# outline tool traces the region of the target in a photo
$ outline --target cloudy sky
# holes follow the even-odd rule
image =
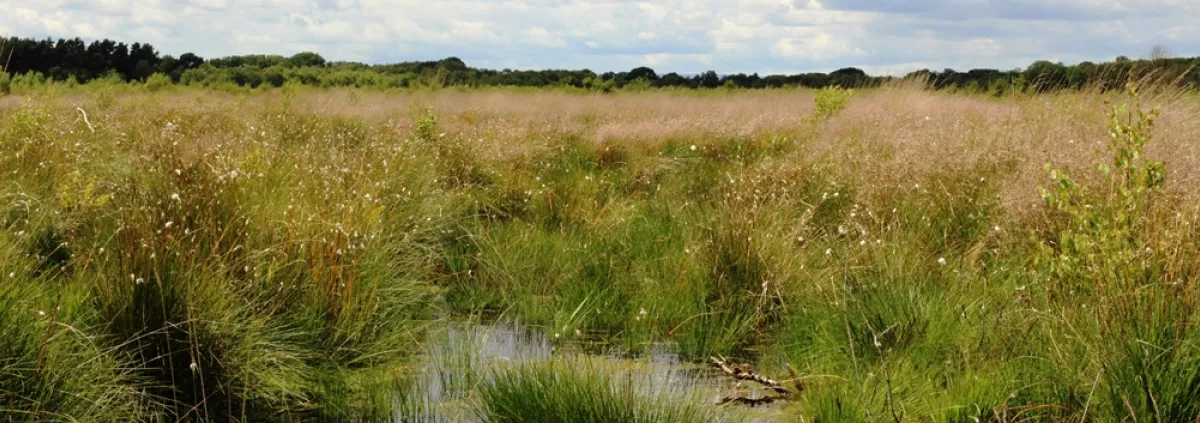
[[[670,0],[648,1],[604,0],[0,0],[0,35],[32,37],[79,37],[148,42],[167,55],[193,52],[207,58],[235,54],[317,52],[329,59],[374,63],[460,57],[470,65],[491,68],[587,68],[599,72],[647,65],[659,71],[696,72],[712,69],[722,72],[786,73],[829,70],[855,65],[871,73],[898,74],[922,68],[965,70],[972,67],[1015,68],[1041,58],[1073,63],[1084,60],[1101,61],[1120,55],[1142,57],[1159,43],[1178,56],[1200,56],[1200,0]]]

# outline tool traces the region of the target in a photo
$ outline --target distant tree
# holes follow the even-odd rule
[[[931,78],[933,73],[933,72],[928,69],[922,69],[916,71],[910,72],[904,76],[904,79],[916,79]]]
[[[182,54],[177,60],[178,62],[178,67],[185,70],[188,69],[194,69],[199,67],[205,63],[204,59],[190,52]]]
[[[1040,60],[1030,65],[1024,72],[1025,79],[1030,83],[1035,90],[1042,92],[1061,87],[1067,84],[1067,68],[1061,63],[1057,63],[1044,60]]]
[[[1173,56],[1172,52],[1168,48],[1161,44],[1157,44],[1152,47],[1147,56],[1147,59],[1151,61],[1161,61],[1172,58]]]
[[[463,60],[457,57],[448,57],[437,62],[437,67],[445,68],[451,71],[465,71],[469,69]]]
[[[1096,71],[1096,65],[1089,61],[1085,61],[1073,66],[1068,67],[1066,77],[1068,86],[1072,88],[1080,88],[1088,84],[1092,79]]]
[[[303,52],[289,57],[261,54],[224,57],[206,60],[190,52],[180,56],[160,55],[149,43],[126,44],[106,39],[84,42],[81,38],[35,39],[13,37],[0,42],[0,58],[15,87],[51,81],[84,83],[102,78],[108,83],[123,81],[141,81],[158,72],[177,83],[212,85],[277,86],[293,83],[318,86],[392,87],[429,86],[475,86],[586,87],[599,90],[621,88],[640,89],[648,86],[700,88],[736,87],[753,88],[794,86],[820,88],[836,85],[851,88],[877,85],[890,77],[873,77],[860,69],[851,67],[839,69],[828,74],[818,72],[761,76],[741,73],[722,76],[711,70],[689,77],[673,73],[661,75],[649,67],[637,67],[627,72],[597,74],[589,70],[497,70],[473,68],[457,57],[431,61],[414,61],[375,65],[352,62],[329,62],[315,52]],[[1167,48],[1157,44],[1149,53],[1146,60],[1132,60],[1124,55],[1105,63],[1082,62],[1074,66],[1040,60],[1027,67],[1010,70],[974,69],[964,72],[947,69],[937,72],[922,70],[907,74],[906,78],[928,78],[934,88],[986,91],[994,95],[1023,92],[1028,88],[1043,91],[1090,86],[1103,90],[1121,88],[1129,79],[1153,76],[1164,83],[1200,88],[1200,70],[1195,65],[1197,59],[1174,58]],[[164,80],[160,75],[153,85],[161,85]]]
[[[322,67],[326,65],[326,60],[318,54],[313,52],[301,52],[290,57],[283,63],[287,67],[293,68],[302,67]]]
[[[662,76],[655,83],[656,86],[663,87],[689,87],[690,84],[687,78],[685,78],[677,73],[672,72]]]
[[[642,79],[652,82],[660,78],[658,76],[654,70],[648,67],[637,67],[628,72],[627,79],[631,80]]]
[[[870,78],[865,72],[860,69],[852,67],[847,67],[835,71],[829,74],[830,82],[834,85],[838,85],[844,88],[858,88],[866,85]]]
[[[143,44],[135,43],[130,47],[128,59],[126,61],[127,65],[122,73],[126,80],[132,80],[143,81],[155,72],[157,66],[160,60],[158,54],[150,44]]]

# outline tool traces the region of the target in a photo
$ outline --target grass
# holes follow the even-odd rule
[[[784,380],[792,367],[806,389],[783,408],[798,421],[1192,421],[1200,388],[1196,301],[1200,112],[1194,93],[1152,90],[1138,94],[1078,92],[996,98],[927,92],[908,85],[857,91],[725,91],[703,95],[663,91],[601,95],[502,89],[401,92],[289,90],[245,92],[157,89],[100,81],[76,87],[13,81],[15,95],[0,101],[0,418],[72,421],[247,421],[386,420],[399,411],[417,415],[430,406],[409,389],[434,316],[500,313],[537,327],[556,348],[601,337],[623,353],[644,354],[661,341],[695,363],[717,354],[755,363],[756,371]],[[485,373],[444,373],[447,395],[481,419],[705,420],[704,401],[632,390],[618,371],[587,363],[554,358]],[[472,368],[477,353],[456,351],[443,365]]]
[[[621,378],[612,376],[615,371],[594,363],[562,359],[522,364],[498,370],[492,375],[493,381],[480,387],[479,419],[491,422],[662,422],[667,421],[688,423],[726,421],[721,413],[697,405],[698,399],[640,389],[643,382],[634,377]]]

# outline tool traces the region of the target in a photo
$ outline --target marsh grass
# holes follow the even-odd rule
[[[4,283],[0,287],[0,398],[0,418],[16,421],[107,421],[142,418],[153,405],[140,389],[140,383],[103,339],[93,335],[95,328],[89,326],[93,314],[80,299],[84,295],[77,290],[63,289],[42,278],[29,278],[13,259],[23,255],[10,249],[17,244],[7,237],[0,237],[6,242],[0,257],[0,270],[4,270]]]
[[[19,75],[0,104],[0,277],[5,356],[2,407],[9,412],[104,421],[121,414],[147,421],[207,420],[238,421],[382,420],[400,408],[435,415],[427,402],[406,393],[427,322],[436,314],[506,314],[542,331],[557,349],[587,338],[603,338],[636,357],[664,341],[696,363],[718,354],[756,363],[756,370],[779,378],[794,368],[805,390],[785,406],[804,421],[1191,421],[1197,416],[1195,292],[1200,131],[1195,95],[1176,91],[1051,93],[988,98],[893,86],[860,91],[818,123],[806,118],[820,107],[810,91],[578,93],[492,89],[401,92],[158,90],[101,80],[81,86],[53,84],[33,90]],[[561,361],[442,381],[464,402],[485,398],[483,418],[533,418],[524,407],[562,417],[698,417],[684,400],[651,407],[602,366],[569,371]],[[1140,111],[1136,102],[1161,104],[1158,114],[1114,113],[1105,101]],[[530,392],[537,384],[555,384],[555,392]],[[454,366],[466,366],[478,357],[465,353]]]
[[[507,422],[664,422],[714,422],[727,421],[727,417],[717,410],[698,405],[696,399],[668,392],[647,392],[638,376],[613,376],[621,372],[604,368],[601,363],[566,359],[524,363],[496,370],[490,383],[483,385],[480,391],[479,418],[484,421]]]

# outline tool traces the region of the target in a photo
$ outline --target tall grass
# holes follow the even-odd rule
[[[479,419],[486,421],[513,422],[718,422],[726,419],[720,412],[697,405],[695,398],[688,398],[664,392],[646,392],[637,377],[614,378],[612,369],[605,369],[596,363],[573,361],[568,359],[525,363],[496,371],[491,383],[483,385],[480,391]]]
[[[266,114],[253,130],[227,114],[206,112],[182,115],[170,110],[117,122],[109,118],[122,110],[116,103],[92,108],[92,130],[73,113],[57,113],[31,104],[10,115],[4,133],[6,181],[6,230],[16,235],[16,245],[30,261],[22,272],[83,293],[72,299],[74,306],[89,306],[87,337],[120,362],[154,406],[146,411],[171,420],[254,420],[386,416],[393,400],[379,391],[394,376],[377,371],[411,354],[428,287],[422,276],[433,260],[425,243],[413,241],[436,232],[425,211],[409,207],[396,190],[411,182],[402,171],[387,170],[364,179],[361,168],[396,157],[362,153],[372,136],[363,126],[345,122],[306,121],[300,116]],[[315,162],[309,148],[320,143],[341,151],[337,159]]]
[[[128,369],[127,364],[91,327],[94,313],[81,299],[83,295],[79,290],[59,285],[45,278],[29,277],[28,269],[20,260],[24,254],[15,247],[20,244],[5,232],[0,237],[0,270],[4,273],[0,291],[0,398],[0,417],[13,421],[111,421],[142,418],[153,402],[141,392],[141,384]]]

